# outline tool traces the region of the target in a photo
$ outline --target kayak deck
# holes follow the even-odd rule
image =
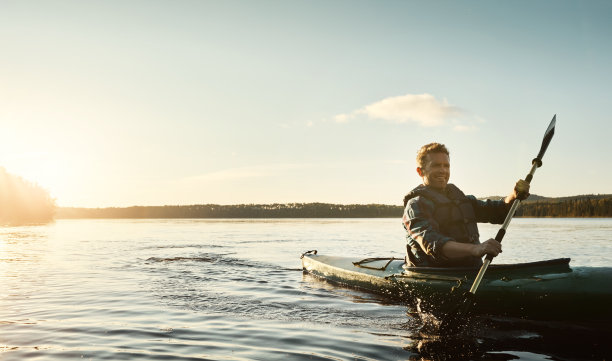
[[[488,269],[476,295],[478,312],[530,317],[537,316],[541,318],[562,319],[576,318],[612,319],[612,313],[607,306],[612,303],[612,267],[587,267],[569,268],[569,257],[550,260],[513,264],[492,264]],[[457,268],[405,267],[404,260],[395,258],[381,258],[359,259],[343,257],[319,255],[311,251],[302,255],[302,265],[305,272],[335,283],[372,292],[410,304],[418,302],[422,308],[431,309],[453,304],[469,289],[479,269],[468,267]]]

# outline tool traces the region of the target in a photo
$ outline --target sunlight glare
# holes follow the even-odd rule
[[[16,175],[49,191],[52,198],[57,198],[59,192],[64,189],[68,189],[74,185],[71,175],[64,166],[65,162],[55,157],[48,153],[36,152],[8,156],[2,164],[9,173]]]

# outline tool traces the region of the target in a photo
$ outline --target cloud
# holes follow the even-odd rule
[[[354,115],[344,114],[339,114],[340,115],[336,115],[334,118],[335,121],[341,123],[345,123],[349,121],[350,119],[354,118]]]
[[[226,181],[250,178],[269,177],[276,176],[290,170],[305,168],[312,166],[308,164],[276,164],[272,165],[250,166],[226,169],[191,177],[186,178],[183,180],[192,182],[194,181],[198,182],[203,181]]]
[[[478,129],[473,125],[464,125],[458,124],[453,127],[454,130],[458,132],[467,132],[472,131]]]
[[[334,121],[345,123],[359,116],[365,116],[372,119],[379,119],[399,123],[415,123],[425,127],[433,127],[442,126],[466,116],[466,113],[461,109],[448,103],[446,99],[440,100],[429,94],[408,94],[400,96],[390,97],[371,104],[347,114],[339,114],[334,117]]]

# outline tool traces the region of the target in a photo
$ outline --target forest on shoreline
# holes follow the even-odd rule
[[[290,203],[276,204],[251,204],[229,205],[205,204],[191,205],[141,206],[124,207],[92,208],[58,207],[56,218],[61,219],[92,218],[132,218],[136,219],[153,218],[389,218],[402,217],[403,207],[399,205],[371,204],[354,204],[304,203]],[[584,195],[568,197],[550,198],[533,195],[521,204],[515,216],[522,217],[612,217],[612,193],[603,195]],[[488,197],[492,199],[501,197]]]
[[[0,225],[44,224],[53,220],[55,215],[56,209],[55,200],[52,198],[47,190],[35,183],[29,181],[23,178],[7,172],[5,168],[0,167]]]

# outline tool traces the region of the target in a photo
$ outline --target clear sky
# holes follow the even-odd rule
[[[414,159],[419,146],[434,141],[445,143],[451,151],[451,181],[475,196],[504,195],[529,171],[551,117],[557,113],[556,134],[533,181],[532,193],[551,197],[612,192],[612,126],[610,122],[612,95],[612,2],[606,1],[229,1],[108,1],[0,0],[0,166],[50,190],[59,205],[92,207],[169,204],[311,202],[400,204],[404,194],[420,183]]]

